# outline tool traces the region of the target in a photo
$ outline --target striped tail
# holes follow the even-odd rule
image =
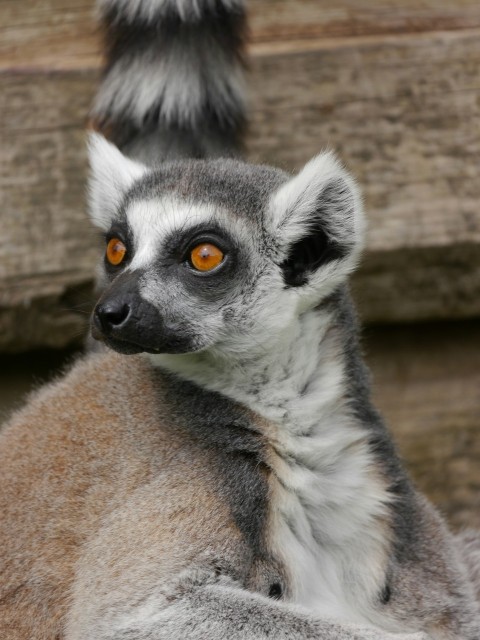
[[[126,154],[150,164],[168,159],[213,157],[235,155],[241,151],[242,134],[245,127],[245,99],[243,85],[244,58],[243,53],[246,24],[243,0],[98,0],[105,32],[107,64],[104,76],[95,100],[92,113],[95,125]]]

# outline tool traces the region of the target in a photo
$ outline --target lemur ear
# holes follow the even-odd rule
[[[148,171],[147,167],[123,155],[117,147],[109,142],[101,134],[93,133],[88,136],[88,146],[90,169],[90,176],[88,185],[89,201],[89,214],[94,224],[104,230],[108,230],[112,219],[116,213],[123,197],[133,183]]]
[[[308,163],[299,174],[280,187],[273,195],[269,204],[268,223],[276,241],[278,262],[282,269],[285,282],[288,286],[297,287],[310,284],[317,288],[328,281],[330,287],[341,282],[353,269],[363,245],[364,221],[361,198],[354,180],[332,153],[328,152],[317,156]]]

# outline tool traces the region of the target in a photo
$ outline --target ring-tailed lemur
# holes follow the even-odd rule
[[[248,640],[259,639],[324,640],[479,639],[480,545],[476,537],[456,539],[407,477],[379,415],[371,404],[368,377],[359,351],[356,322],[345,284],[361,250],[364,224],[361,201],[354,181],[331,154],[319,155],[293,178],[275,169],[218,157],[237,153],[245,114],[240,79],[244,10],[240,0],[102,0],[101,5],[108,36],[108,67],[94,107],[98,122],[109,129],[120,150],[96,134],[91,139],[91,217],[105,235],[104,288],[92,318],[93,334],[114,350],[85,356],[65,377],[39,391],[3,430],[0,439],[0,635],[3,640]]]

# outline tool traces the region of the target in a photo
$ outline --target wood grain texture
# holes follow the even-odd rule
[[[254,46],[300,39],[320,39],[357,37],[480,28],[480,4],[476,0],[359,0],[250,0],[247,2],[251,28],[251,41]],[[45,69],[79,69],[98,66],[100,62],[99,36],[93,0],[3,0],[0,4],[0,68]]]
[[[95,16],[93,0],[21,0],[3,0],[0,4],[0,68],[12,68],[28,70],[55,69],[77,69],[98,67],[100,63],[100,39]]]
[[[2,114],[0,133],[2,141],[0,165],[1,218],[0,259],[0,349],[17,351],[42,346],[62,347],[84,334],[86,317],[82,304],[90,296],[94,265],[98,254],[96,238],[84,214],[84,201],[86,162],[83,126],[93,86],[91,74],[71,73],[67,75],[57,74],[0,74],[0,110]]]
[[[317,38],[342,38],[373,35],[380,35],[474,28],[480,26],[480,4],[474,0],[385,0],[339,0],[335,2],[328,0],[250,0],[248,4],[251,16],[253,42],[274,42],[282,40]]]
[[[288,39],[276,25],[267,44],[258,24],[283,20],[282,11],[292,11],[292,25],[318,10],[315,2],[282,2],[251,3],[256,37],[250,75],[252,122],[248,140],[250,159],[296,169],[325,146],[336,149],[359,180],[364,191],[370,226],[363,266],[353,283],[363,318],[368,321],[408,321],[421,319],[474,317],[480,315],[480,183],[477,176],[480,163],[480,31],[462,27],[448,33],[426,32],[397,36],[364,35],[332,38]],[[4,48],[0,78],[1,162],[2,234],[0,238],[0,350],[17,350],[46,345],[65,346],[81,333],[85,317],[73,309],[89,296],[97,250],[83,211],[86,165],[83,137],[86,117],[98,77],[98,56],[76,40],[90,20],[91,3],[54,0],[19,4],[8,0],[0,6],[9,10],[5,41],[16,42],[16,67],[5,70],[12,58]],[[421,3],[426,16],[441,11],[460,16],[474,15],[477,3],[431,2]],[[331,15],[356,16],[368,3],[321,3],[321,19],[331,25]],[[396,16],[392,1],[368,4],[375,15]],[[404,15],[418,15],[413,2],[403,2]],[[31,47],[39,49],[34,60]],[[42,57],[47,50],[53,59]]]
[[[367,359],[372,367],[374,379],[374,395],[377,405],[381,409],[398,444],[401,455],[419,487],[440,509],[456,529],[469,526],[480,528],[480,322],[426,324],[408,327],[369,327],[365,337]]]

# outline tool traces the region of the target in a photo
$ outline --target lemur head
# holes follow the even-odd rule
[[[297,316],[314,307],[343,283],[356,264],[363,237],[363,220],[361,202],[355,182],[330,152],[312,159],[297,176],[291,177],[276,169],[230,160],[187,160],[150,168],[128,158],[101,136],[94,134],[90,142],[91,179],[90,186],[90,211],[93,221],[105,233],[104,290],[92,316],[92,334],[120,353],[139,352],[181,354],[210,350],[231,354],[255,354],[256,350],[275,345]]]

